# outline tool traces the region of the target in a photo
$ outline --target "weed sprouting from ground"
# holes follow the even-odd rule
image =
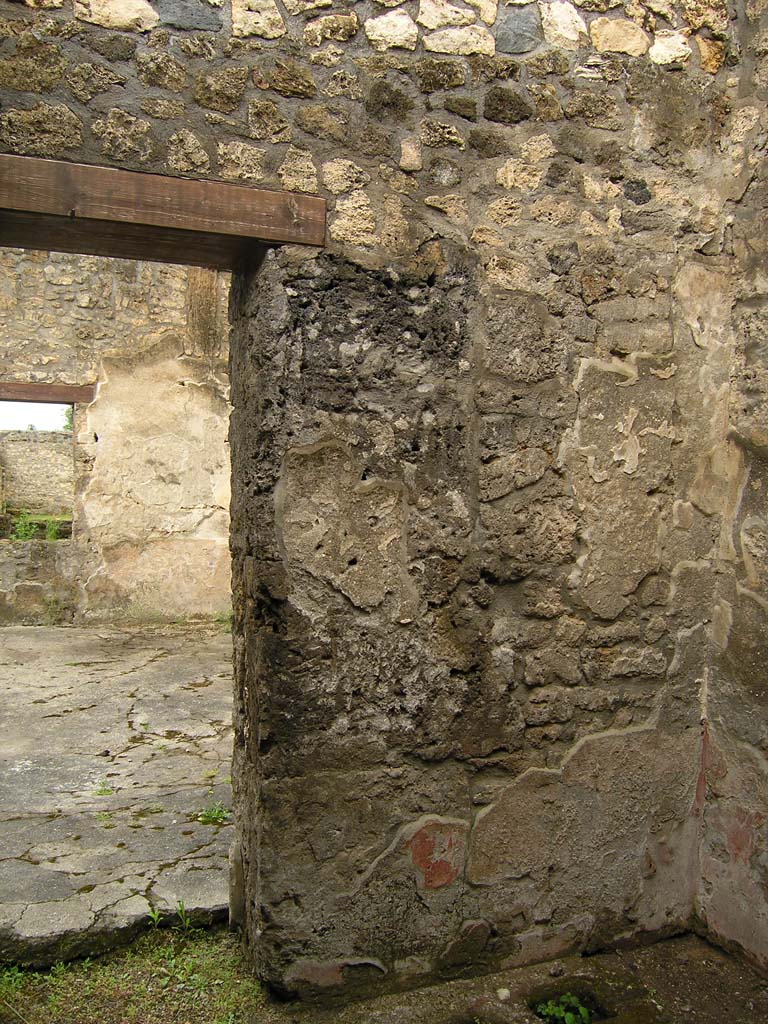
[[[579,998],[571,993],[565,993],[555,999],[551,999],[546,1002],[538,1004],[535,1009],[536,1015],[543,1020],[552,1024],[590,1024],[591,1014],[588,1008],[583,1004]]]
[[[214,623],[226,633],[231,633],[233,624],[233,613],[231,610],[227,612],[220,612],[214,616]]]
[[[230,817],[231,812],[223,805],[221,801],[217,802],[203,809],[197,816],[197,820],[204,825],[221,825],[226,824]]]
[[[258,1020],[256,1012],[263,1002],[261,989],[244,957],[238,941],[228,933],[157,929],[140,939],[129,949],[87,962],[57,965],[48,972],[24,971],[12,966],[0,970],[0,1020],[23,1020],[31,1024],[49,1024],[53,1021],[72,1024],[159,1024],[182,1020],[186,1024],[243,1024]]]

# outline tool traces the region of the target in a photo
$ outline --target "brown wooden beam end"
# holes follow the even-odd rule
[[[96,393],[96,384],[77,385],[46,383],[6,382],[0,381],[0,401],[17,401],[56,404],[88,404],[94,400]]]
[[[169,229],[218,236],[228,236],[260,242],[323,246],[325,242],[326,203],[321,197],[207,180],[197,180],[30,157],[0,154],[0,209],[59,217],[149,228]]]

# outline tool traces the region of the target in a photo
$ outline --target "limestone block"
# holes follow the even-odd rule
[[[266,140],[274,144],[291,141],[293,133],[291,125],[279,111],[277,105],[271,100],[252,100],[248,106],[248,124],[250,133],[253,138],[260,140]]]
[[[337,202],[335,213],[329,229],[330,236],[337,241],[360,245],[371,245],[375,243],[376,218],[370,200],[365,192],[358,190]]]
[[[106,155],[119,159],[135,158],[142,164],[157,154],[157,142],[149,122],[139,118],[120,108],[112,108],[106,116],[95,121],[92,126],[93,134],[101,140],[102,150]]]
[[[137,67],[140,80],[146,85],[159,87],[174,92],[180,92],[184,90],[187,84],[187,73],[185,67],[169,54],[158,51],[150,51],[138,54]]]
[[[40,43],[33,38],[26,37],[19,40],[16,46],[16,53],[0,61],[0,87],[29,92],[48,92],[54,89],[64,73],[66,62],[63,58],[59,46]]]
[[[305,104],[299,108],[296,117],[296,125],[304,132],[321,139],[331,139],[340,143],[345,141],[348,137],[348,117],[345,111],[339,110],[330,111],[324,104]]]
[[[223,178],[248,181],[260,181],[264,175],[264,152],[256,147],[242,142],[231,142],[218,144],[218,154],[219,170]]]
[[[278,171],[283,188],[292,191],[297,191],[313,193],[318,191],[318,184],[317,171],[311,155],[308,151],[290,147],[286,156]]]
[[[172,100],[161,97],[145,97],[141,102],[141,110],[152,117],[161,120],[168,120],[184,116],[186,112],[186,108],[182,100]]]
[[[700,36],[696,36],[696,41],[699,49],[700,63],[701,69],[715,75],[724,64],[726,49],[724,43],[719,41]]]
[[[486,28],[479,26],[470,26],[461,28],[448,28],[433,32],[423,38],[424,46],[427,51],[467,56],[478,54],[491,56],[495,54],[496,45],[494,37]]]
[[[412,172],[421,170],[423,166],[422,150],[420,140],[409,136],[401,141],[401,154],[399,164],[401,170],[408,172]]]
[[[648,52],[649,59],[657,64],[662,65],[674,64],[687,62],[691,55],[691,50],[685,34],[681,32],[666,30],[660,30],[655,33],[654,41]]]
[[[588,41],[586,24],[574,6],[566,0],[553,0],[549,3],[543,2],[539,4],[545,40],[552,45],[564,49],[575,50],[585,45]]]
[[[540,185],[546,171],[546,167],[529,164],[528,162],[517,158],[510,158],[497,171],[496,180],[499,185],[506,189],[520,189],[526,191],[533,191]]]
[[[410,50],[415,50],[418,39],[418,28],[409,15],[404,11],[393,11],[393,12],[370,19],[365,22],[365,31],[371,45],[375,50],[382,51],[392,48],[400,48]]]
[[[274,0],[233,0],[232,7],[232,30],[235,37],[257,36],[268,39],[274,39],[285,35],[287,28]]]
[[[370,176],[365,170],[349,160],[343,159],[337,159],[324,163],[321,169],[324,186],[335,195],[361,188],[370,182]]]
[[[472,24],[475,20],[475,16],[473,12],[464,8],[459,8],[449,3],[445,0],[421,0],[417,18],[419,24],[430,30],[456,26],[464,26]]]
[[[692,29],[709,28],[716,36],[723,37],[727,35],[729,24],[729,14],[727,0],[682,0],[683,15]]]
[[[467,222],[469,214],[467,203],[463,196],[456,194],[450,194],[452,195],[432,196],[425,197],[424,201],[426,205],[439,210],[444,213],[448,220],[456,224],[463,224]]]
[[[216,69],[207,73],[201,72],[198,76],[195,87],[194,96],[196,102],[201,106],[224,113],[229,113],[236,109],[242,100],[248,80],[248,69],[244,67],[226,67]]]
[[[284,5],[289,14],[294,15],[299,15],[307,12],[332,6],[333,0],[284,0]]]
[[[641,56],[647,52],[650,44],[646,33],[635,22],[622,18],[597,18],[590,24],[590,34],[595,48],[601,52],[612,52],[623,53],[633,56]]]
[[[322,16],[308,23],[304,30],[304,39],[307,44],[314,47],[319,46],[326,40],[346,41],[354,36],[358,30],[360,24],[357,15],[354,11],[347,15],[338,14]]]
[[[155,27],[160,22],[160,16],[146,0],[75,0],[74,14],[77,19],[111,29],[145,32]]]
[[[496,200],[490,204],[487,211],[489,218],[501,227],[508,227],[519,223],[521,216],[521,208],[519,200],[509,197]]]
[[[88,103],[95,95],[106,92],[125,81],[123,76],[100,64],[85,63],[77,65],[67,74],[67,82],[74,95],[83,103]]]
[[[420,130],[420,138],[423,145],[431,147],[440,147],[449,146],[464,149],[465,144],[461,134],[455,126],[447,123],[426,120],[421,123]]]
[[[170,137],[168,147],[168,165],[171,169],[184,173],[193,172],[206,172],[210,170],[210,159],[200,140],[188,129],[182,129]]]
[[[524,95],[513,89],[500,86],[494,86],[487,91],[483,111],[485,118],[490,121],[508,125],[515,125],[531,117],[534,112]]]
[[[494,25],[498,11],[498,0],[466,0],[467,4],[476,9],[481,20],[488,25]]]
[[[270,87],[285,97],[313,97],[317,91],[317,86],[311,71],[301,63],[290,59],[277,59],[274,64],[268,76],[268,82]]]

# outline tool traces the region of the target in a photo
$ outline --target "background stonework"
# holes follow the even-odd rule
[[[137,617],[225,613],[231,605],[228,542],[229,473],[226,297],[228,276],[208,271],[127,261],[3,250],[0,363],[4,380],[99,385],[94,403],[76,408],[74,439],[75,474],[73,540],[57,542],[58,551],[45,555],[45,564],[58,567],[47,583],[38,569],[27,581],[19,566],[30,564],[7,546],[8,565],[2,592],[2,617],[8,621],[50,618],[54,590],[56,618],[90,618],[126,612]]]
[[[0,430],[0,506],[20,510],[53,514],[71,514],[74,501],[74,450],[72,434],[64,431],[16,431]]]
[[[288,247],[270,256],[260,274],[238,275],[232,292],[233,527],[238,702],[235,763],[244,921],[262,976],[281,990],[306,994],[400,986],[500,962],[515,963],[698,926],[766,961],[764,713],[764,431],[766,31],[764,3],[717,0],[554,0],[531,4],[429,0],[232,0],[232,4],[48,0],[44,10],[4,4],[0,144],[8,151],[318,192],[329,201],[329,247],[320,254]]]

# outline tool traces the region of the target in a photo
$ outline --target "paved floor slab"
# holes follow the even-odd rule
[[[231,806],[231,636],[208,626],[135,626],[131,628],[9,627],[0,629],[0,959],[43,965],[58,959],[99,951],[127,938],[148,922],[150,912],[173,915],[181,902],[192,917],[209,921],[227,914],[227,857],[232,825],[216,823]]]

